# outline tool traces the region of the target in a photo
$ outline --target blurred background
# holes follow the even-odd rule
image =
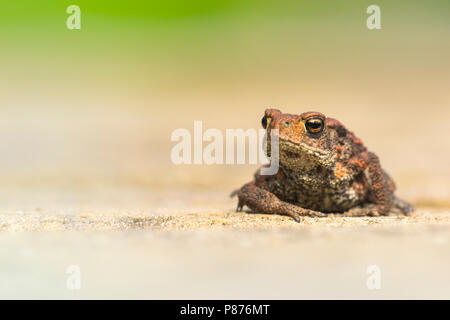
[[[235,201],[228,198],[229,192],[250,180],[257,166],[245,165],[173,165],[169,152],[176,143],[170,141],[170,134],[177,128],[193,129],[193,120],[203,120],[203,128],[259,128],[264,108],[271,106],[293,114],[315,109],[341,121],[378,154],[384,167],[396,181],[399,195],[421,208],[450,208],[450,141],[448,131],[450,123],[450,4],[447,0],[415,1],[288,1],[246,0],[86,1],[17,0],[1,2],[0,9],[0,212],[4,221],[0,230],[37,230],[46,215],[81,215],[90,217],[105,213],[118,214],[214,213],[233,212]],[[70,30],[66,28],[67,6],[77,4],[81,10],[81,30]],[[369,30],[366,25],[368,5],[381,7],[381,30]],[[63,240],[44,240],[39,250],[46,253],[52,242],[65,244],[60,250],[77,245],[69,238]],[[35,242],[27,236],[17,241],[8,239],[12,251]],[[20,254],[22,266],[48,264]],[[21,268],[9,261],[6,274]],[[2,260],[8,260],[11,251],[3,251]],[[32,274],[24,270],[25,279],[34,279]],[[41,296],[38,287],[29,296]],[[14,286],[14,277],[4,276]],[[15,295],[20,296],[24,291],[18,288]],[[47,295],[59,296],[58,290]],[[444,297],[449,291],[439,291]]]
[[[259,128],[264,107],[272,106],[293,114],[315,109],[338,119],[362,138],[370,149],[378,153],[385,167],[396,179],[404,192],[411,187],[418,188],[425,199],[449,196],[450,167],[446,164],[450,143],[446,129],[450,124],[449,108],[450,44],[449,1],[380,1],[382,30],[369,30],[366,25],[368,1],[143,1],[76,1],[81,10],[81,30],[67,30],[66,25],[68,1],[18,1],[2,2],[1,15],[1,136],[0,183],[6,187],[91,187],[98,185],[169,188],[238,186],[248,180],[254,169],[240,166],[174,166],[170,160],[170,150],[176,143],[170,141],[170,133],[177,128],[193,129],[193,120],[202,120],[205,128]]]

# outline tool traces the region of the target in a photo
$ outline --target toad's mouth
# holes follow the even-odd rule
[[[330,152],[317,148],[311,146],[303,143],[294,142],[290,140],[286,140],[279,138],[280,151],[288,155],[293,155],[291,156],[296,157],[306,154],[304,153],[308,154],[323,158],[327,158],[330,156]]]
[[[305,164],[308,163],[312,164],[313,163],[318,164],[324,166],[330,166],[332,163],[335,157],[333,157],[334,153],[330,152],[307,145],[303,143],[294,142],[280,138],[279,143],[280,148],[279,151],[279,159],[281,163],[286,161],[291,162],[300,162]]]

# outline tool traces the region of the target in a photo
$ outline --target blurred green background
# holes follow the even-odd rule
[[[77,88],[96,93],[112,90],[133,94],[146,94],[152,90],[180,91],[185,90],[201,90],[205,85],[220,93],[224,85],[243,90],[241,86],[298,82],[307,76],[311,81],[336,82],[354,72],[351,78],[374,82],[374,76],[401,69],[411,74],[420,73],[442,68],[442,63],[448,64],[449,38],[449,17],[450,5],[448,1],[377,1],[381,9],[382,30],[371,31],[366,28],[366,9],[374,1],[208,1],[204,0],[184,1],[83,1],[17,0],[2,3],[0,24],[2,43],[1,57],[5,67],[3,88],[27,86],[28,90],[54,94],[54,85],[60,90]],[[81,8],[82,30],[68,30],[64,24],[67,18],[66,7],[75,3]]]

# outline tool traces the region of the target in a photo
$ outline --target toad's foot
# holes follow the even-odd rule
[[[343,216],[348,217],[355,217],[372,216],[389,215],[389,212],[385,213],[381,210],[379,206],[375,204],[366,204],[366,205],[353,208],[343,213]],[[404,215],[408,216],[414,211],[414,207],[412,205],[405,201],[396,197],[393,200],[393,208],[398,208]]]
[[[239,200],[238,201],[237,211],[242,211],[242,209],[245,205],[254,211],[272,214],[287,215],[293,218],[295,221],[300,222],[300,216],[324,217],[327,214],[303,208],[280,200],[278,197],[266,190],[256,186],[254,182],[250,182],[242,187],[241,189],[232,193],[231,196],[237,195]]]
[[[395,197],[393,202],[393,206],[401,210],[402,213],[407,216],[410,216],[413,211],[414,213],[414,206],[403,200],[397,197]]]
[[[342,216],[347,217],[363,217],[372,216],[372,217],[376,216],[380,216],[380,212],[378,206],[374,204],[365,204],[367,205],[355,207],[343,213]]]

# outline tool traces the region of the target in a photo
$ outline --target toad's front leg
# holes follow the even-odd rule
[[[257,186],[254,181],[245,185],[240,189],[232,193],[232,197],[237,194],[238,198],[238,202],[237,211],[242,211],[243,206],[247,206],[253,211],[271,214],[288,215],[295,219],[295,221],[300,222],[300,216],[318,216],[322,217],[327,215],[323,213],[307,209],[282,201],[272,193],[264,189]]]

